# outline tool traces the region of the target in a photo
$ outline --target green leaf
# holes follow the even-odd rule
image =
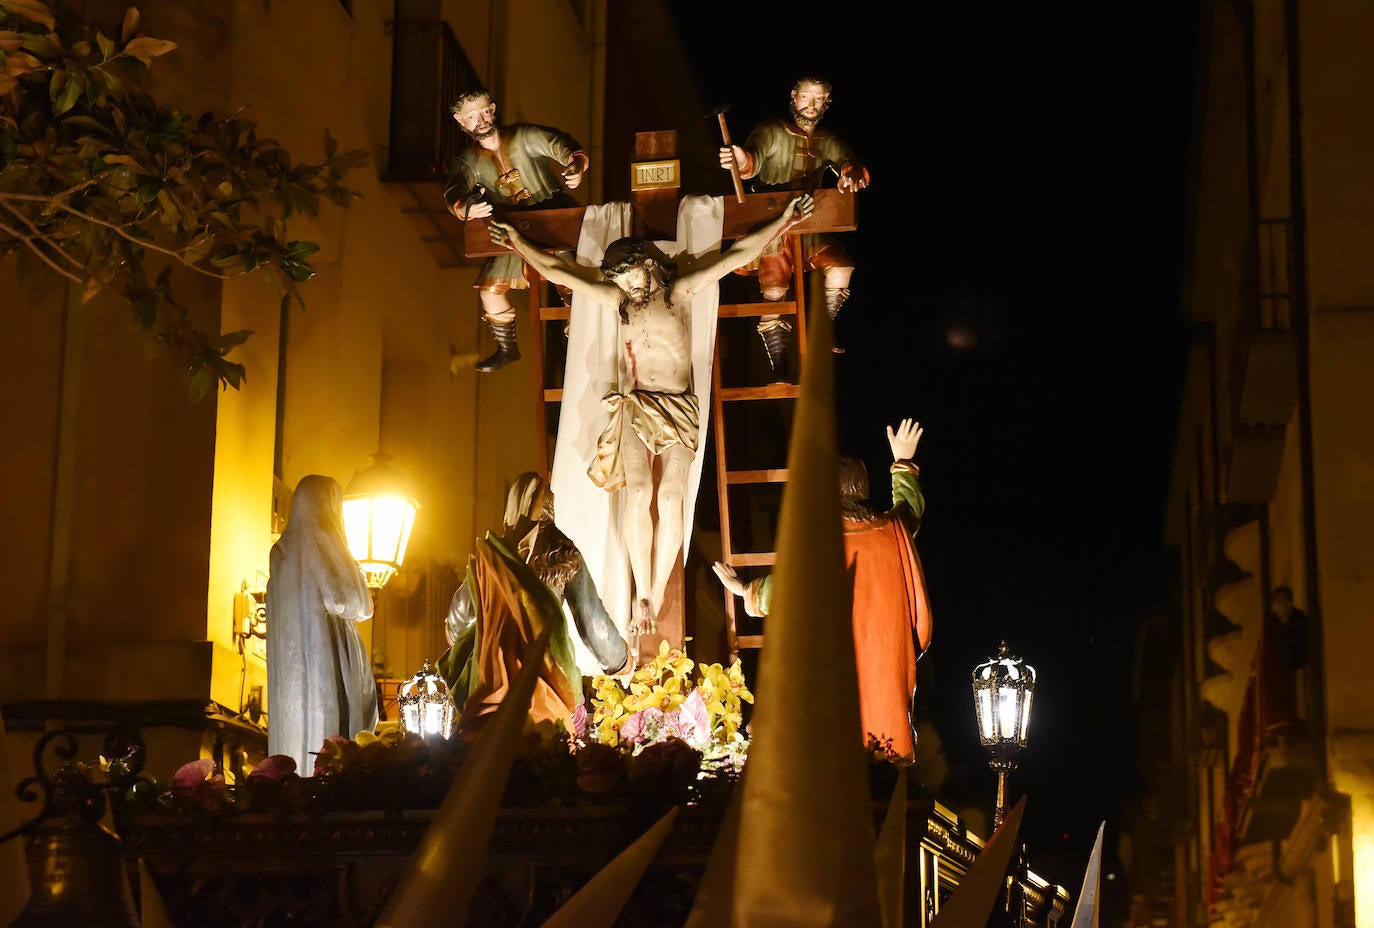
[[[244,343],[254,334],[253,330],[240,330],[232,332],[225,333],[211,340],[211,345],[222,354]]]
[[[37,33],[28,33],[23,41],[22,48],[42,58],[54,58],[58,53],[49,36]]]
[[[201,366],[188,376],[188,394],[192,403],[198,402],[209,394],[215,383],[211,370],[204,366]]]
[[[134,35],[139,27],[141,18],[139,12],[136,7],[131,7],[127,10],[122,22],[121,31],[121,41],[128,42]]]
[[[64,125],[75,126],[85,128],[98,132],[110,138],[111,134],[109,127],[100,122],[96,119],[87,115],[78,114],[71,116],[64,120]]]
[[[316,243],[310,241],[300,240],[294,240],[286,243],[285,253],[288,258],[298,260],[310,257],[315,254],[320,250],[320,246]]]
[[[44,26],[51,31],[55,27],[56,21],[54,14],[46,5],[38,0],[0,0],[0,10],[13,15],[17,15]]]
[[[157,198],[158,194],[161,189],[161,179],[154,177],[148,177],[139,183],[135,198],[139,204],[145,204]]]
[[[102,56],[102,60],[109,60],[116,52],[116,46],[113,40],[103,34],[103,32],[97,31],[96,36],[97,43],[101,51]]]
[[[75,81],[69,81],[64,88],[60,97],[54,105],[54,111],[55,115],[61,115],[67,111],[73,106],[80,95],[82,90],[81,84]]]
[[[291,280],[299,283],[307,281],[314,276],[314,270],[307,264],[290,260],[282,262],[282,269]]]
[[[139,60],[147,67],[151,67],[152,59],[174,50],[178,47],[176,43],[166,40],[142,36],[129,41],[124,48],[125,53]]]
[[[215,237],[207,232],[194,238],[184,251],[181,258],[188,264],[197,264],[209,255],[215,244]]]

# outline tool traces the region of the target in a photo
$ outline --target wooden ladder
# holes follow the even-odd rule
[[[770,537],[766,550],[738,550],[732,534],[731,491],[764,484],[784,485],[787,481],[786,448],[782,449],[784,466],[764,469],[734,469],[728,451],[727,410],[742,402],[792,402],[800,397],[800,383],[775,383],[759,386],[727,386],[722,381],[722,329],[718,329],[713,367],[712,409],[722,561],[733,568],[771,567],[775,561],[775,541]],[[786,246],[792,250],[794,269],[791,300],[720,304],[719,319],[756,318],[766,314],[776,314],[791,322],[798,360],[793,379],[799,381],[804,362],[806,343],[805,271],[802,260],[800,234],[789,234]],[[738,597],[725,591],[726,643],[729,661],[735,661],[741,649],[756,649],[762,646],[763,634],[738,635],[738,610],[743,609]],[[742,350],[762,351],[756,331],[750,328],[743,337],[754,344],[736,345]]]

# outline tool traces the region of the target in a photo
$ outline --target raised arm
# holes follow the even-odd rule
[[[604,280],[599,270],[583,267],[568,261],[560,256],[546,252],[530,243],[512,225],[493,219],[488,221],[488,230],[491,241],[495,244],[510,247],[550,282],[573,291],[614,305],[620,301],[620,291],[617,286]]]
[[[702,287],[717,282],[727,274],[748,264],[760,255],[765,247],[776,237],[785,233],[787,229],[809,217],[814,210],[814,198],[809,194],[803,193],[793,198],[774,220],[735,240],[730,248],[718,255],[710,257],[684,273],[677,282],[675,291],[688,297]]]
[[[902,420],[895,431],[890,424],[887,428],[887,435],[893,458],[891,473],[894,509],[905,524],[910,535],[915,536],[924,517],[925,503],[919,480],[919,469],[914,462],[914,456],[923,432],[921,426],[911,418]]]

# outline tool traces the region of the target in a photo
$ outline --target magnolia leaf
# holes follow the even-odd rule
[[[137,8],[132,6],[127,10],[123,20],[121,30],[121,41],[128,42],[135,34],[140,24],[141,17]]]
[[[215,237],[207,232],[198,236],[187,246],[182,255],[182,259],[189,264],[196,264],[209,255],[215,244]]]
[[[294,240],[286,243],[286,248],[285,253],[288,258],[298,260],[310,257],[320,250],[320,246],[314,242],[302,240]]]
[[[6,30],[0,30],[0,51],[7,52],[12,52],[17,51],[21,48],[25,35],[18,32]]]
[[[164,225],[175,225],[180,219],[180,211],[175,201],[168,192],[166,188],[160,188],[157,193],[156,197],[161,209],[161,220]]]
[[[38,0],[0,0],[0,9],[7,13],[20,16],[32,22],[39,23],[51,31],[54,27],[56,22],[54,14],[48,6]]]
[[[191,402],[198,402],[210,392],[215,381],[211,371],[203,365],[188,378],[188,391]]]
[[[53,40],[55,36],[36,33],[30,33],[24,36],[22,48],[38,56],[46,58],[55,56],[59,53],[56,44]]]
[[[41,66],[42,62],[34,56],[22,51],[8,53],[6,61],[5,68],[9,76],[16,77],[25,73],[37,67]]]
[[[171,41],[149,37],[138,37],[129,42],[124,49],[125,54],[138,59],[147,67],[151,67],[151,62],[153,58],[167,53],[177,48],[177,44]]]
[[[246,379],[246,370],[243,365],[220,358],[214,365],[220,378],[225,385],[226,390],[229,386],[238,390]]]
[[[82,89],[80,84],[75,81],[69,81],[64,88],[59,98],[54,104],[54,115],[61,115],[70,109],[79,97]]]
[[[69,72],[65,70],[55,70],[50,78],[48,86],[49,99],[55,104],[66,85],[70,76]]]
[[[150,202],[156,198],[161,188],[161,182],[159,178],[153,177],[148,177],[139,184],[135,198],[137,203],[144,204]]]
[[[113,40],[103,34],[103,32],[97,31],[96,36],[97,43],[101,51],[102,56],[102,60],[109,60],[116,52],[116,46]]]
[[[91,46],[89,42],[83,40],[77,42],[73,45],[71,50],[72,56],[79,59],[87,57],[91,51]]]
[[[253,330],[239,330],[223,334],[211,340],[212,347],[222,354],[242,344],[254,334]]]
[[[71,116],[64,120],[64,125],[83,127],[100,133],[109,137],[110,133],[109,128],[91,116],[79,114]]]

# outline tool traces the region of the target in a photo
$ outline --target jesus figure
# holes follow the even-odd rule
[[[681,267],[648,239],[630,236],[609,244],[599,268],[587,267],[534,246],[509,224],[490,219],[489,233],[494,244],[511,247],[547,280],[617,311],[619,318],[619,390],[602,397],[610,418],[598,438],[595,458],[589,469],[590,478],[609,493],[624,489],[628,495],[624,528],[635,591],[633,613],[627,630],[636,635],[653,633],[674,562],[682,550],[685,529],[682,504],[690,468],[699,446],[699,403],[693,382],[691,321],[687,309],[694,294],[754,260],[770,242],[813,213],[814,199],[807,193],[793,198],[776,218],[736,240],[729,249],[682,261]]]

